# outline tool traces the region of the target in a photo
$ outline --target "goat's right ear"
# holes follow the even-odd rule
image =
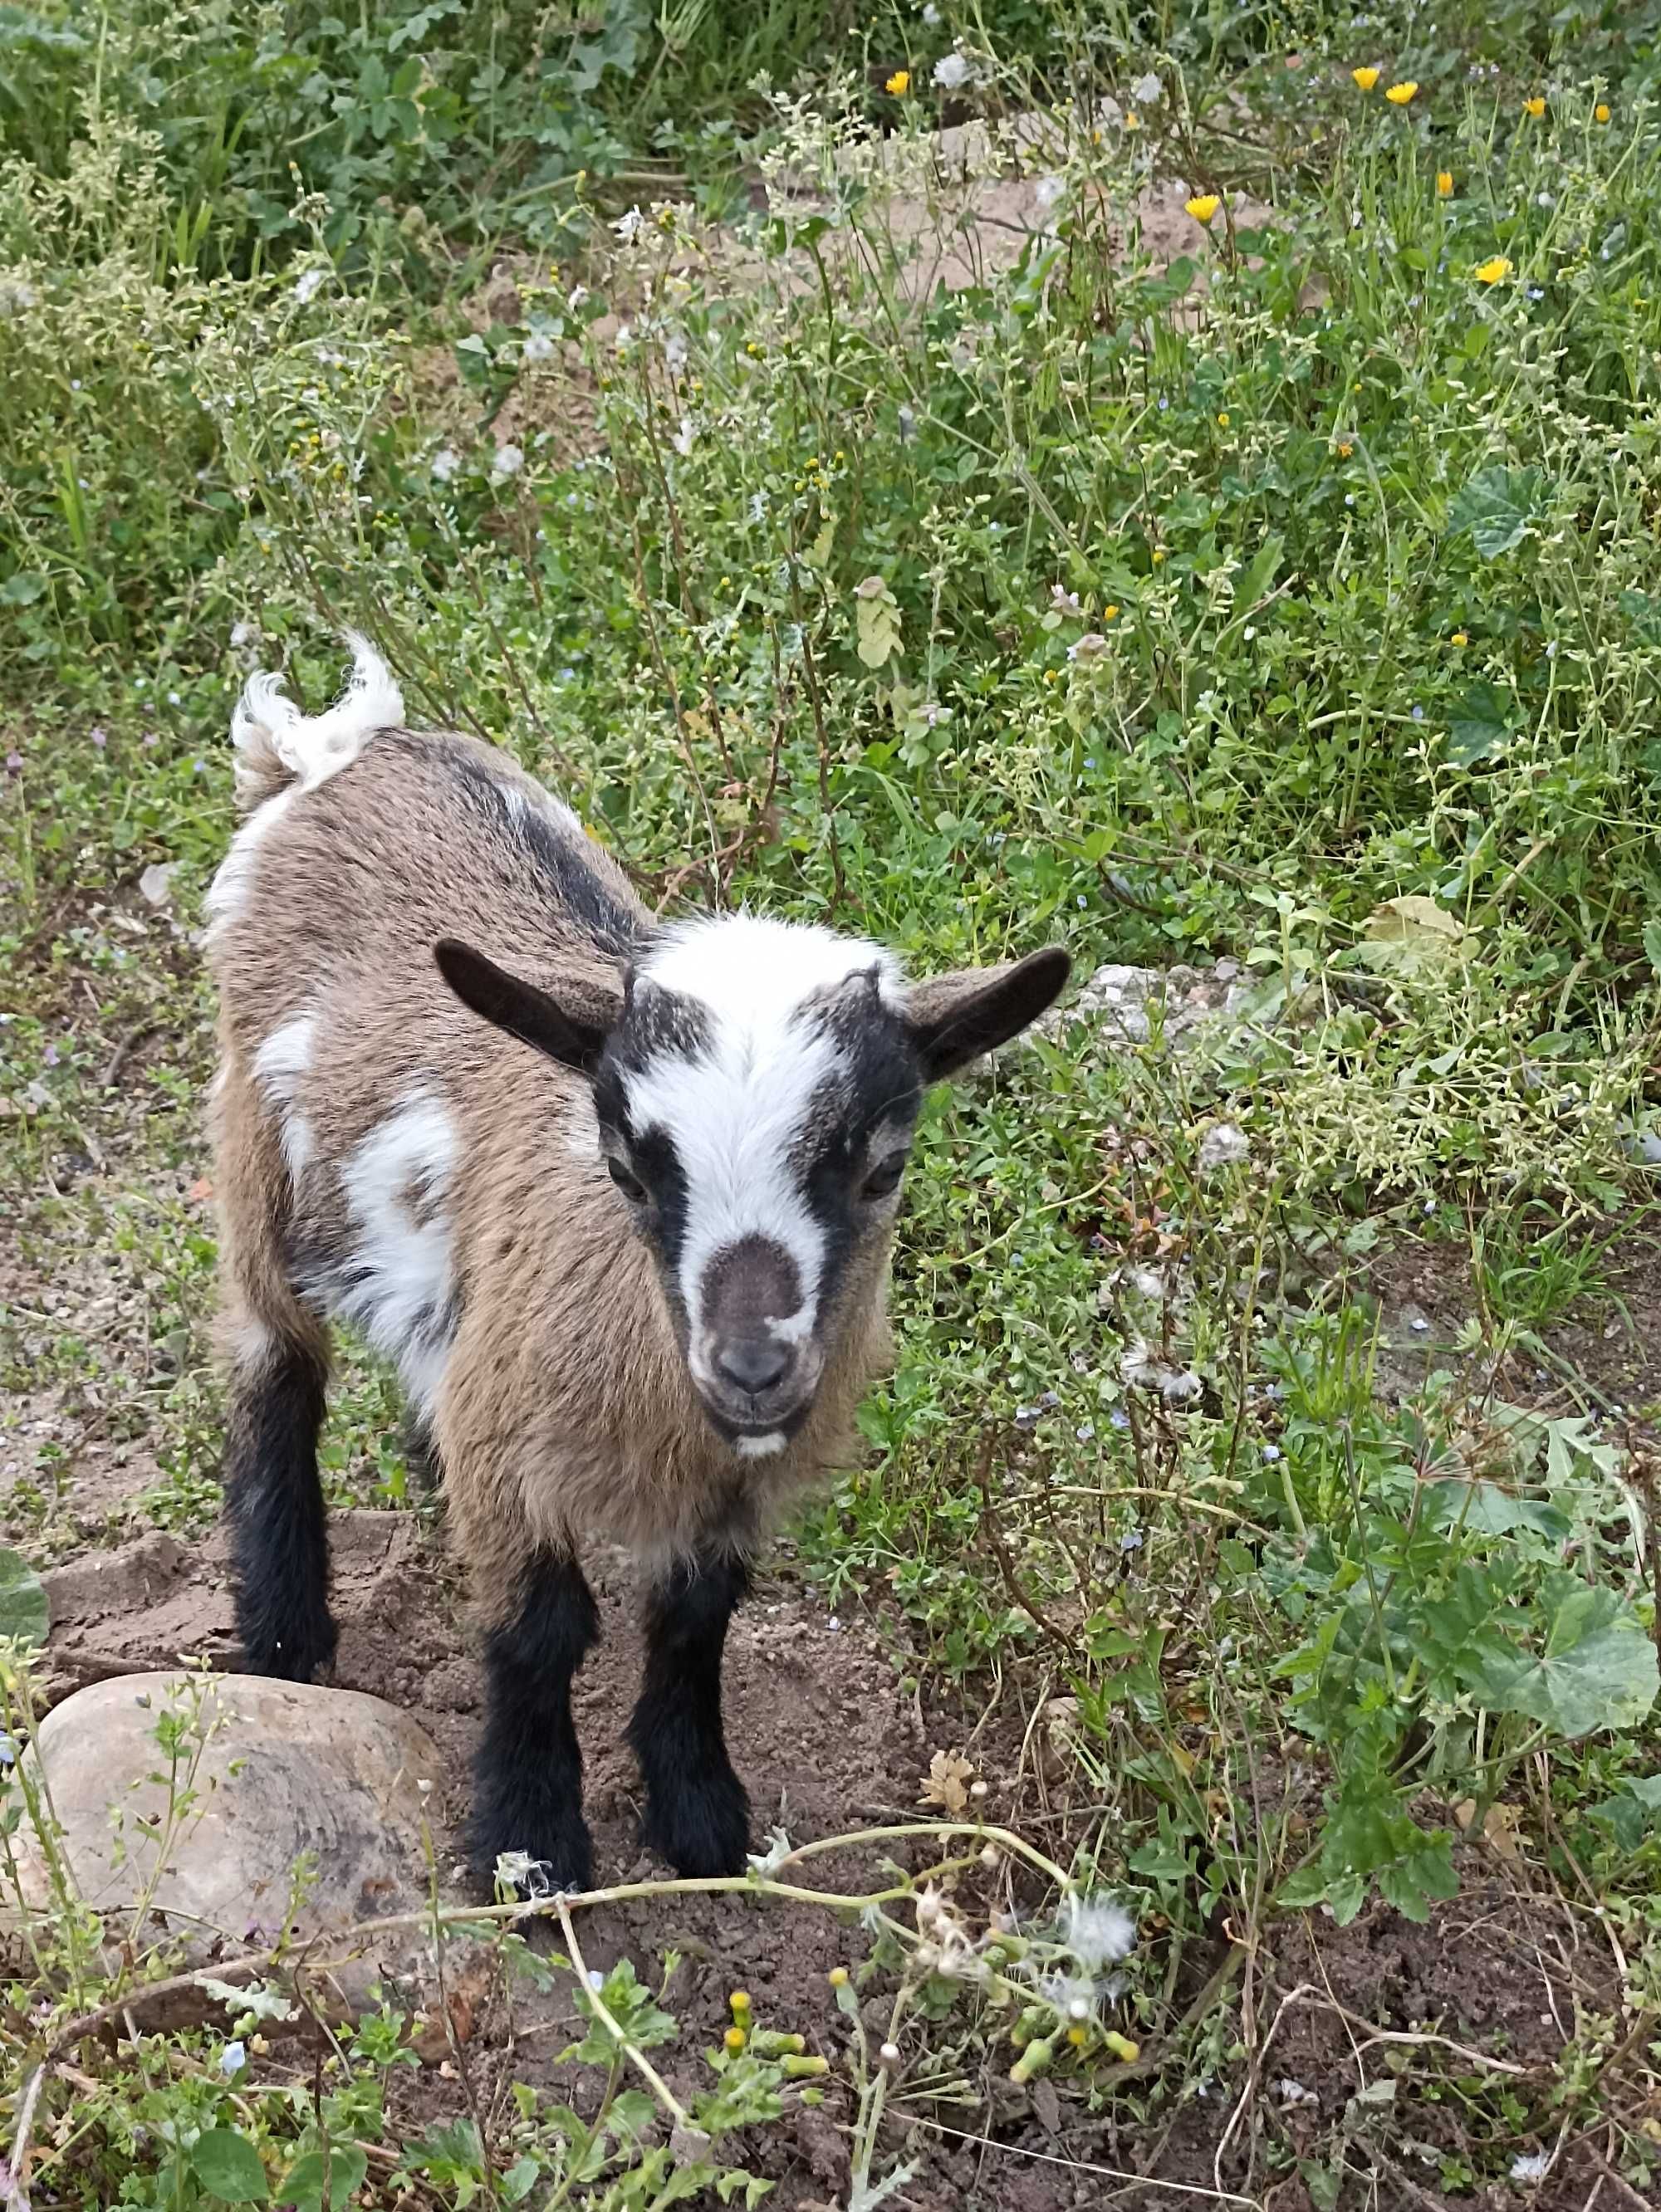
[[[435,945],[435,960],[445,981],[461,1000],[481,1017],[567,1066],[589,1076],[594,1073],[608,1037],[622,1012],[621,990],[576,982],[559,997],[505,970],[474,949],[457,940],[443,939]]]

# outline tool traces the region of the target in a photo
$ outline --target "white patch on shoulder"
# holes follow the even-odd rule
[[[290,787],[276,793],[259,805],[236,832],[204,899],[204,910],[210,918],[206,937],[211,946],[246,904],[259,845],[299,795],[298,787]]]
[[[774,1431],[764,1434],[742,1436],[734,1439],[734,1448],[738,1457],[746,1460],[758,1460],[774,1456],[782,1451],[788,1440],[783,1431]]]
[[[442,1209],[459,1153],[459,1139],[453,1121],[439,1097],[417,1091],[361,1141],[342,1170],[342,1188],[359,1237],[342,1267],[321,1287],[332,1313],[356,1323],[378,1349],[394,1360],[411,1398],[423,1408],[430,1404],[441,1380],[453,1332],[451,1224]]]
[[[346,641],[353,654],[353,668],[346,686],[336,704],[319,715],[306,716],[283,691],[281,677],[265,672],[250,678],[233,716],[232,738],[238,753],[253,758],[271,752],[291,773],[301,790],[313,788],[356,759],[370,736],[403,724],[405,710],[401,690],[383,659],[361,634],[346,632]]]
[[[695,1378],[706,1381],[699,1291],[710,1261],[727,1246],[755,1237],[777,1243],[795,1261],[802,1297],[795,1314],[770,1317],[772,1333],[783,1342],[804,1340],[814,1326],[825,1255],[824,1232],[805,1203],[789,1159],[812,1116],[817,1095],[838,1066],[836,1043],[800,1019],[805,1001],[858,974],[875,972],[882,996],[894,1003],[902,987],[899,963],[885,948],[812,926],[796,926],[739,913],[676,927],[642,969],[645,978],[700,1004],[713,1018],[715,1049],[699,1060],[666,1056],[626,1079],[630,1112],[637,1124],[671,1133],[687,1183],[687,1218],[678,1269],[680,1291],[691,1322],[691,1360]]]
[[[319,1019],[314,1012],[307,1012],[283,1024],[268,1036],[253,1056],[252,1072],[257,1083],[277,1115],[279,1139],[292,1183],[296,1185],[305,1167],[315,1154],[315,1141],[311,1125],[295,1105],[296,1094],[311,1066]]]

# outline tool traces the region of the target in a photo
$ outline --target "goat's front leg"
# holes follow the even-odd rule
[[[532,1553],[519,1579],[509,1608],[485,1637],[486,1722],[476,1762],[469,1850],[481,1882],[491,1883],[500,1855],[523,1853],[542,1870],[524,1887],[574,1890],[588,1887],[592,1869],[591,1842],[581,1813],[581,1759],[571,1711],[572,1678],[599,1636],[597,1607],[581,1569],[569,1555],[542,1547]]]
[[[646,1614],[647,1655],[643,1688],[630,1723],[628,1737],[639,1762],[647,1795],[641,1840],[666,1858],[680,1875],[705,1876],[743,1872],[749,1840],[749,1801],[727,1752],[721,1720],[721,1673],[725,1638],[733,1610],[749,1589],[748,1561],[723,1554],[676,1565],[651,1588]]]

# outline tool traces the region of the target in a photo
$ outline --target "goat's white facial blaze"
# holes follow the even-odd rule
[[[705,1279],[713,1261],[733,1246],[755,1239],[777,1246],[794,1264],[800,1291],[796,1310],[767,1317],[770,1331],[780,1343],[798,1344],[810,1337],[817,1320],[825,1252],[824,1231],[812,1214],[791,1161],[809,1131],[817,1100],[838,1068],[835,1042],[803,1018],[804,1002],[861,973],[877,973],[879,989],[897,989],[897,965],[882,948],[821,930],[738,914],[675,929],[642,972],[647,981],[696,1003],[711,1020],[713,1048],[692,1058],[671,1054],[629,1075],[626,1086],[630,1121],[640,1129],[658,1129],[672,1139],[685,1185],[685,1214],[676,1275],[690,1329],[689,1359],[696,1381],[712,1381],[703,1315]]]
[[[326,1286],[332,1311],[360,1326],[374,1345],[394,1360],[410,1395],[424,1409],[438,1390],[453,1333],[451,1224],[443,1207],[459,1148],[454,1121],[437,1097],[417,1092],[360,1142],[341,1170],[342,1188],[360,1237]]]
[[[266,1038],[254,1055],[252,1068],[256,1082],[277,1114],[280,1141],[292,1183],[297,1184],[304,1168],[315,1153],[315,1140],[310,1124],[295,1104],[297,1091],[312,1063],[319,1024],[317,1014],[307,1012],[281,1025]]]

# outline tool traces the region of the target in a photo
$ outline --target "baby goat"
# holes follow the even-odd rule
[[[223,1061],[215,1097],[222,1320],[230,1381],[225,1478],[241,1639],[252,1668],[301,1681],[330,1663],[336,1644],[315,1443],[325,1407],[328,1319],[347,1319],[396,1364],[415,1419],[435,1455],[483,1620],[487,1713],[475,1773],[471,1849],[486,1881],[502,1853],[526,1853],[557,1887],[584,1886],[591,1871],[570,1684],[598,1630],[578,1547],[611,1539],[648,1563],[645,1683],[628,1733],[644,1778],[643,1838],[685,1875],[740,1871],[747,1847],[747,1801],[722,1739],[719,1673],[727,1624],[760,1538],[794,1492],[844,1460],[857,1401],[885,1356],[885,1261],[923,1091],[1025,1028],[1054,1000],[1068,971],[1062,951],[910,985],[876,945],[742,914],[660,926],[575,817],[503,753],[464,735],[408,730],[397,684],[368,644],[354,638],[355,675],[333,709],[305,718],[268,675],[250,681],[234,721],[241,826],[209,896]]]

